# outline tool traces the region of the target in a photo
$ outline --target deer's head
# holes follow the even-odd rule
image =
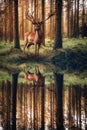
[[[38,22],[37,21],[34,25],[34,29],[35,31],[39,31],[41,28],[41,24]]]

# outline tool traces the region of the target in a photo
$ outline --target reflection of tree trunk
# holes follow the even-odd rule
[[[55,124],[54,126],[55,122],[55,88],[53,84],[54,91],[53,94],[53,130],[54,128]]]
[[[87,86],[84,86],[84,98],[85,102],[84,100],[85,104],[84,106],[85,108],[85,130],[87,130]]]
[[[10,128],[10,92],[11,88],[11,84],[7,79],[7,88],[5,89],[7,89],[6,93],[7,97],[7,127],[6,125],[7,130],[11,129]]]
[[[4,113],[5,111],[5,100],[4,96],[5,84],[3,80],[2,83],[2,113],[3,111],[2,115],[3,121],[5,117]]]
[[[30,127],[33,128],[32,125],[33,124],[32,121],[33,123],[32,117],[32,113],[33,115],[32,110],[32,92],[30,90]]]
[[[68,114],[69,118],[69,127],[71,127],[71,86],[67,87],[69,88],[69,114],[68,112],[69,116]]]
[[[12,77],[12,130],[16,130],[16,100],[17,90],[18,76],[18,72],[17,74],[13,74]]]
[[[78,87],[76,85],[75,90],[75,94],[76,92],[75,97],[76,109],[76,118],[77,128],[78,126]]]
[[[22,114],[23,109],[22,111],[23,105],[23,85],[21,85],[20,90],[20,118],[22,122],[23,118],[23,112]]]
[[[42,87],[42,93],[41,91],[42,98],[41,96],[42,104],[41,102],[42,106],[41,111],[41,117],[42,115],[41,120],[41,129],[44,130],[44,102],[45,94],[45,90],[44,86],[45,88],[44,82],[45,84],[45,79],[41,82],[43,82]]]
[[[35,87],[34,85],[33,96],[33,117],[34,115],[33,119],[34,127],[33,125],[34,129],[35,130]]]
[[[79,126],[81,130],[81,87],[79,87],[79,99],[78,100],[79,104],[78,102],[79,108]]]
[[[26,113],[26,103],[27,99],[26,94],[26,90],[24,86],[24,125],[26,130],[27,122],[26,123],[27,119],[27,115],[26,117],[27,114]]]
[[[52,129],[52,91],[50,91],[50,125]]]
[[[57,129],[59,129],[64,130],[63,121],[63,105],[62,98],[63,84],[63,75],[61,74],[54,73],[55,81],[56,85],[56,89],[57,103]]]

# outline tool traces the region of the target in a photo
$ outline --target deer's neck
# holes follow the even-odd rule
[[[38,30],[34,31],[36,32],[36,40],[38,41],[40,37],[40,30],[36,31]]]

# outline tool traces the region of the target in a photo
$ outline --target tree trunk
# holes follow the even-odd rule
[[[77,37],[79,37],[79,0],[77,0]]]
[[[11,43],[13,40],[13,1],[11,0],[9,0],[8,13],[8,43]]]
[[[45,18],[45,2],[46,1],[42,0],[42,20],[46,19]],[[44,41],[43,39],[43,45],[45,45],[45,21],[42,25],[43,37]]]
[[[62,0],[56,0],[56,26],[57,30],[56,31],[56,35],[55,42],[54,49],[61,48],[62,48]]]
[[[67,28],[68,32],[68,39],[70,36],[70,0],[68,0],[67,3],[67,20],[68,30]]]
[[[14,0],[14,48],[16,48],[20,49],[19,35],[18,26],[18,0]]]
[[[84,29],[85,21],[85,13],[84,4],[84,0],[83,1],[83,5],[82,18],[82,38],[84,38],[84,34],[85,32],[84,33],[85,27]]]

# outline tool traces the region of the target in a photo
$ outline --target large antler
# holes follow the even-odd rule
[[[51,13],[49,13],[47,18],[46,19],[39,22],[40,23],[42,24],[43,23],[48,20],[48,19],[54,15],[55,15],[55,12]]]
[[[28,12],[30,11],[28,9],[25,14],[26,15],[26,19],[27,19],[33,23],[31,24],[35,24],[36,22],[32,14]]]

